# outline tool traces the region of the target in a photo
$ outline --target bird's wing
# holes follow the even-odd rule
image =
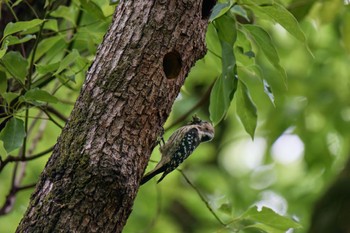
[[[162,167],[165,167],[164,172],[161,178],[157,181],[158,183],[169,173],[178,167],[185,159],[189,157],[189,156],[200,143],[200,139],[198,134],[198,130],[194,127],[184,134],[184,136],[179,142],[172,152],[171,159]],[[158,174],[161,172],[157,173]]]

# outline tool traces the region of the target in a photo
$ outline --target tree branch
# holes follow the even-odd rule
[[[204,196],[200,191],[188,178],[181,169],[177,169],[182,175],[186,181],[197,193],[203,202],[204,202],[208,209],[215,218],[222,226],[227,227],[227,224],[226,224],[219,218],[211,207],[209,203]]]

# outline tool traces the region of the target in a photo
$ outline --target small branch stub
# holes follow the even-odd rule
[[[181,70],[182,66],[182,62],[180,54],[176,51],[171,51],[164,56],[163,63],[163,69],[165,74],[168,79],[173,79],[177,78]]]

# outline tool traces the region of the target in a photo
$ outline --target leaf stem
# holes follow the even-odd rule
[[[201,199],[206,205],[209,210],[216,219],[222,226],[227,227],[228,225],[226,224],[219,218],[211,207],[209,203],[205,198],[204,196],[200,191],[188,178],[181,169],[177,169],[182,175],[186,181],[197,193]]]

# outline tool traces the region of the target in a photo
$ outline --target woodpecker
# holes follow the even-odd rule
[[[196,116],[194,116],[192,121],[186,125],[176,130],[170,137],[166,143],[160,144],[161,159],[154,169],[145,175],[144,176],[141,181],[141,185],[145,183],[158,174],[163,173],[161,177],[157,182],[158,183],[163,180],[166,175],[178,167],[194,150],[201,142],[206,142],[212,140],[214,136],[214,128],[210,122],[203,121]]]

